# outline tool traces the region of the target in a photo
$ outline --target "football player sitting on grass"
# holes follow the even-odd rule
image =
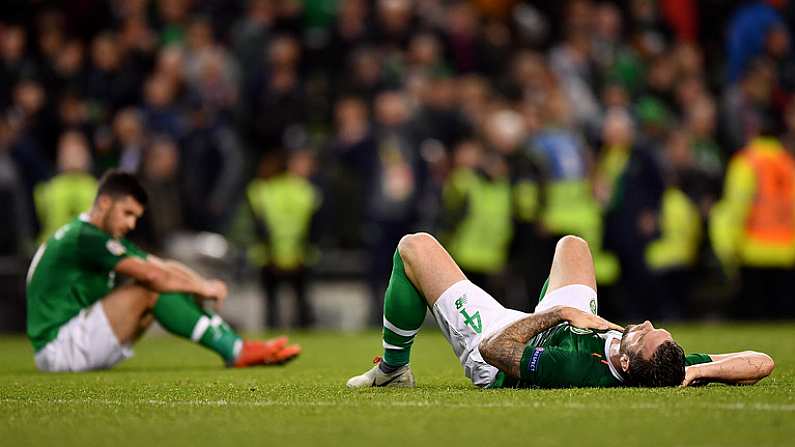
[[[774,367],[773,360],[766,354],[751,351],[717,355],[695,354],[686,355],[667,330],[655,328],[649,321],[623,328],[598,316],[596,285],[592,257],[587,243],[578,237],[567,236],[558,241],[549,277],[540,294],[540,300],[533,313],[529,314],[505,308],[492,297],[468,280],[444,248],[429,234],[406,235],[400,242],[393,258],[393,268],[384,303],[383,338],[384,354],[369,371],[348,380],[347,386],[351,388],[378,386],[415,386],[415,380],[408,363],[413,340],[425,318],[426,308],[430,307],[437,322],[464,368],[465,375],[476,385],[482,387],[596,387],[637,386],[654,387],[702,384],[712,382],[735,384],[752,384],[769,375]]]
[[[216,314],[206,310],[199,303],[211,300],[218,310],[227,296],[227,286],[220,280],[204,278],[178,262],[159,259],[142,251],[123,237],[135,227],[147,203],[147,194],[133,175],[113,170],[102,176],[92,208],[87,213],[56,231],[36,252],[27,275],[27,333],[35,351],[35,364],[41,371],[81,371],[109,368],[132,355],[132,346],[155,319],[169,332],[199,344],[219,354],[228,366],[241,367],[284,363],[296,357],[302,351],[298,345],[288,345],[286,336],[264,342],[243,340]],[[132,283],[114,288],[117,273],[133,279]]]

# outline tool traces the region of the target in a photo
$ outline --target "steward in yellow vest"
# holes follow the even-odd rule
[[[91,207],[97,190],[97,180],[88,173],[91,163],[87,142],[84,136],[79,132],[71,131],[63,134],[59,140],[58,157],[58,165],[60,173],[48,181],[38,184],[34,191],[34,198],[36,211],[41,227],[41,232],[38,238],[40,243],[44,241],[59,228],[75,219],[78,215]]]
[[[492,179],[477,171],[459,169],[451,174],[450,180],[444,191],[445,206],[451,211],[458,209],[463,212],[460,221],[453,231],[448,245],[453,256],[462,268],[468,271],[485,274],[496,274],[504,268],[507,257],[507,249],[512,235],[511,220],[512,211],[511,190],[507,177]]]
[[[447,223],[446,244],[451,254],[467,275],[470,280],[487,289],[494,280],[494,276],[502,272],[507,263],[509,246],[513,232],[512,222],[513,214],[513,204],[512,189],[507,173],[506,161],[497,153],[484,153],[479,142],[469,141],[460,144],[456,151],[457,165],[449,176],[444,187],[442,197],[444,219]]]
[[[741,284],[740,290],[734,311],[738,317],[792,316],[795,300],[793,295],[795,258],[795,159],[783,148],[778,139],[768,136],[761,136],[754,139],[731,159],[726,175],[723,198],[713,209],[710,218],[709,233],[715,252],[729,272],[735,272],[739,267]]]
[[[275,327],[279,320],[279,310],[277,294],[279,284],[284,283],[291,285],[295,292],[298,309],[298,326],[309,327],[314,321],[313,313],[306,297],[306,268],[311,261],[310,237],[312,232],[312,223],[321,203],[321,194],[309,180],[314,164],[314,157],[309,151],[303,150],[289,155],[288,169],[284,172],[268,178],[258,178],[251,182],[247,189],[247,199],[257,225],[260,243],[249,250],[249,259],[261,268],[262,285],[267,299],[266,317],[268,326]]]
[[[689,135],[683,131],[673,130],[667,137],[664,149],[666,186],[662,196],[656,224],[656,238],[649,241],[645,248],[645,261],[656,282],[653,287],[658,289],[658,300],[656,316],[668,319],[681,319],[685,317],[689,303],[691,286],[699,259],[703,230],[703,219],[697,203],[704,203],[710,199],[708,173],[697,164],[694,149],[689,139]]]

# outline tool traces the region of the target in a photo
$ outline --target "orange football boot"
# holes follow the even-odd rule
[[[262,365],[278,364],[283,363],[291,359],[300,353],[300,346],[298,352],[294,352],[293,346],[287,346],[288,338],[283,336],[270,340],[244,340],[241,350],[233,366],[238,368]]]

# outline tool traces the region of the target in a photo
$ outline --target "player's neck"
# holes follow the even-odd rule
[[[608,361],[612,364],[616,371],[623,376],[623,372],[621,368],[620,357],[620,338],[615,338],[610,341],[610,345],[608,348]]]
[[[90,223],[101,230],[105,231],[102,226],[102,222],[104,219],[99,210],[93,207],[92,207],[87,214],[88,218],[88,223]]]

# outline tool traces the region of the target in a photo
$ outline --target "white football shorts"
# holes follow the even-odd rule
[[[100,301],[88,308],[82,309],[79,314],[60,327],[57,337],[36,353],[34,358],[36,366],[40,371],[55,372],[63,372],[67,371],[76,372],[109,368],[133,355],[131,344],[120,344],[111,328]]]

